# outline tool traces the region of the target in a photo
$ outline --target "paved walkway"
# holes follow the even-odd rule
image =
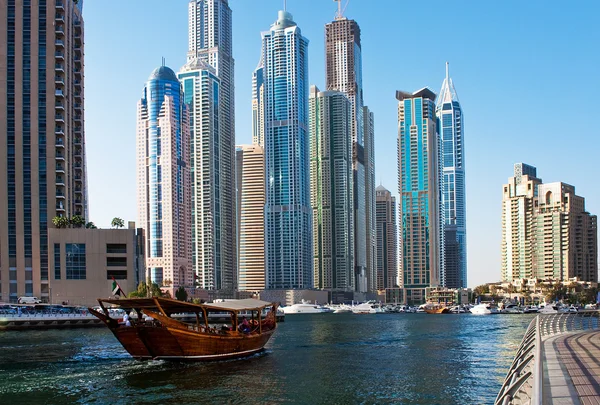
[[[582,404],[583,405],[596,404],[600,405],[600,331],[589,331],[585,332],[556,335],[547,339],[543,343],[543,360],[544,376],[543,387],[544,405]]]

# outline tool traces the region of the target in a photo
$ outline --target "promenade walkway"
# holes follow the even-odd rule
[[[574,404],[580,404],[584,405],[595,404],[600,405],[600,331],[586,331],[588,332],[570,333],[550,337],[543,341],[543,404],[553,405]]]

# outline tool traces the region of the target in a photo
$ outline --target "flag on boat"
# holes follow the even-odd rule
[[[126,295],[124,292],[113,277],[112,278],[113,282],[112,287],[112,295],[116,295],[121,296],[121,295],[126,296]]]

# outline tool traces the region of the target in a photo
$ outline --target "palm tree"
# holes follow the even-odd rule
[[[60,216],[56,216],[52,219],[52,223],[53,223],[55,227],[60,228],[66,228],[69,226],[70,222],[68,218]]]
[[[120,228],[124,227],[124,220],[120,218],[116,217],[114,218],[113,218],[111,222],[111,226],[116,228]]]
[[[85,219],[83,216],[79,215],[74,215],[71,219],[70,221],[71,225],[77,228],[83,227],[86,224]]]

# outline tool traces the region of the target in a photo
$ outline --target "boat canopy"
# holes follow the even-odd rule
[[[228,311],[235,312],[249,310],[261,310],[266,307],[270,307],[274,304],[269,302],[253,299],[234,300],[216,303],[202,304],[196,304],[167,298],[155,297],[150,298],[107,299],[98,299],[99,302],[114,305],[124,309],[134,309],[141,310],[145,309],[154,310],[160,309],[167,313],[176,313],[197,312],[203,309],[211,311]]]

